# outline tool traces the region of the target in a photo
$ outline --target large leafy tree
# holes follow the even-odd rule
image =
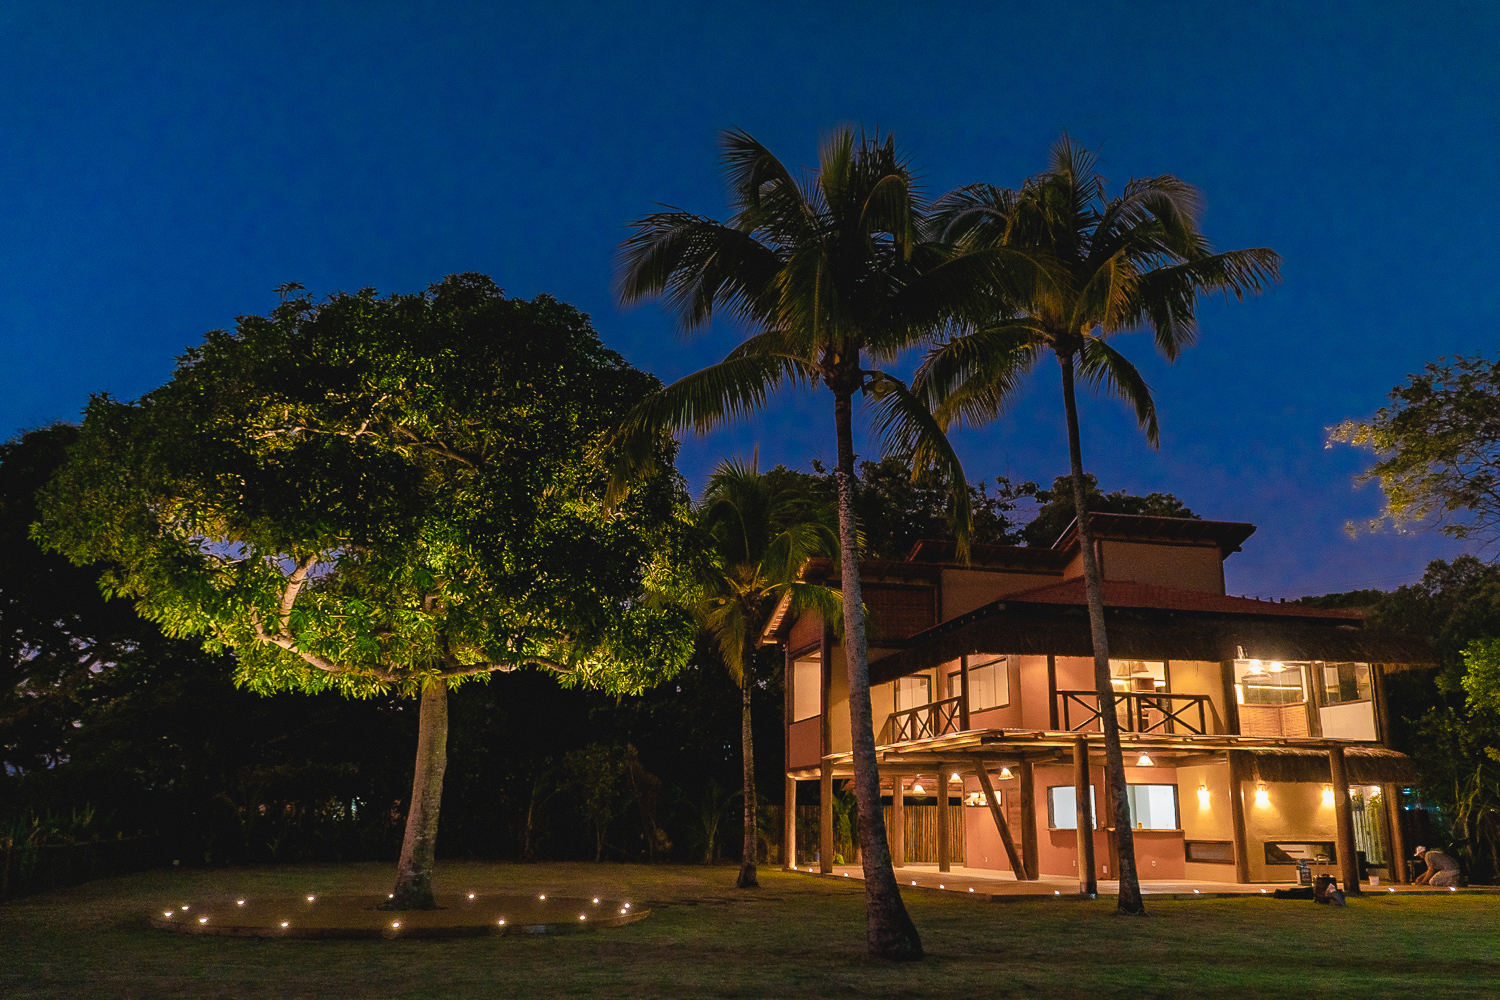
[[[1378,458],[1374,466],[1356,478],[1357,483],[1378,482],[1387,499],[1384,511],[1368,525],[1373,531],[1389,520],[1398,530],[1414,526],[1433,526],[1449,536],[1493,545],[1500,540],[1500,360],[1459,356],[1427,364],[1422,372],[1390,391],[1390,403],[1366,420],[1347,420],[1330,430],[1329,440],[1369,448]]]
[[[1054,543],[1075,519],[1077,508],[1071,475],[1055,477],[1052,488],[1035,490],[1034,495],[1040,506],[1021,532],[1026,545],[1046,547]],[[1173,494],[1156,492],[1141,496],[1131,494],[1124,490],[1116,490],[1106,494],[1098,486],[1096,476],[1086,473],[1084,487],[1086,507],[1090,513],[1134,514],[1195,519],[1199,517]]]
[[[1268,248],[1216,253],[1198,228],[1201,199],[1195,188],[1170,175],[1133,180],[1111,199],[1092,155],[1065,136],[1053,147],[1050,170],[1028,181],[1019,192],[976,184],[945,195],[936,208],[946,237],[962,248],[1012,247],[1048,257],[1056,265],[1024,293],[996,299],[987,315],[931,353],[919,373],[916,389],[933,404],[940,423],[986,424],[998,418],[1013,403],[1023,379],[1045,354],[1054,356],[1060,367],[1076,516],[1078,522],[1095,659],[1096,685],[1102,699],[1112,690],[1100,575],[1093,545],[1076,401],[1076,381],[1107,390],[1130,404],[1153,447],[1158,441],[1157,417],[1151,391],[1137,369],[1108,342],[1118,333],[1151,330],[1159,352],[1170,361],[1195,340],[1197,303],[1204,293],[1221,292],[1241,298],[1278,279],[1280,258]],[[1144,913],[1135,863],[1116,713],[1104,710],[1101,716],[1120,857],[1120,911]]]
[[[704,432],[766,406],[771,394],[782,387],[824,385],[833,397],[845,654],[849,681],[852,748],[867,899],[867,945],[872,956],[920,958],[921,944],[896,885],[881,811],[856,539],[853,399],[859,393],[878,400],[883,422],[919,445],[918,460],[937,467],[955,489],[955,519],[960,537],[967,537],[968,509],[962,466],[925,407],[898,378],[866,364],[885,362],[932,336],[968,308],[978,308],[987,293],[1018,283],[1014,272],[1035,270],[1028,253],[999,245],[961,254],[927,236],[925,205],[892,138],[873,138],[841,128],[821,143],[818,166],[799,178],[758,141],[739,131],[724,134],[722,144],[734,215],[726,223],[677,209],[639,219],[621,249],[617,288],[624,303],[663,297],[685,331],[703,328],[723,312],[749,326],[749,335],[724,361],[677,381],[633,410],[616,439],[614,453],[619,484],[648,462],[664,430]]]
[[[392,691],[420,699],[417,761],[392,907],[430,908],[434,848],[447,749],[448,688],[526,666],[553,672],[564,682],[633,693],[673,673],[691,652],[690,616],[648,599],[654,575],[667,572],[667,555],[686,497],[665,458],[624,503],[605,509],[605,470],[588,456],[599,435],[658,385],[602,345],[582,314],[545,296],[530,302],[508,299],[486,277],[464,274],[412,295],[338,294],[319,304],[299,294],[265,316],[243,316],[233,332],[216,331],[182,357],[171,381],[133,403],[94,399],[70,459],[43,495],[39,536],[76,562],[102,561],[106,594],[127,597],[171,635],[200,637],[209,649],[235,652],[237,682],[260,692],[335,690],[356,698]]]
[[[700,620],[714,638],[724,663],[740,689],[743,784],[743,856],[736,887],[756,887],[757,801],[753,751],[752,696],[756,684],[755,663],[758,640],[780,603],[787,602],[792,614],[813,610],[834,621],[840,614],[838,591],[800,581],[801,570],[811,557],[836,554],[838,540],[826,522],[825,507],[802,476],[760,473],[757,464],[726,460],[719,465],[709,479],[697,512],[697,524],[710,543],[697,603]]]

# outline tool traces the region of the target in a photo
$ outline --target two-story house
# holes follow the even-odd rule
[[[1100,514],[1092,519],[1104,589],[1113,678],[1101,711],[1114,712],[1121,727],[1137,864],[1141,878],[1243,883],[1293,881],[1299,860],[1351,879],[1359,857],[1397,882],[1405,879],[1398,787],[1415,779],[1409,759],[1383,745],[1390,728],[1383,678],[1391,671],[1431,666],[1431,652],[1419,644],[1369,631],[1359,613],[1226,596],[1223,563],[1256,529],[1248,523]],[[1076,524],[1050,548],[976,546],[968,563],[958,561],[952,543],[920,541],[904,561],[866,561],[862,581],[870,626],[870,666],[877,749],[891,849],[898,865],[924,862],[1014,873],[1018,879],[1077,875],[1083,892],[1119,870],[1103,771],[1103,745]],[[786,801],[795,802],[798,782],[819,781],[822,816],[820,843],[796,843],[795,809],[787,809],[788,864],[815,863],[831,871],[833,782],[852,775],[846,667],[834,630],[813,614],[794,620],[782,611],[761,638],[786,648]],[[837,564],[810,564],[805,575],[838,586]]]

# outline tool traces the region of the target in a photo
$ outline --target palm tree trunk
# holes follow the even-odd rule
[[[1104,736],[1106,763],[1105,775],[1108,786],[1119,858],[1119,882],[1118,911],[1123,914],[1140,915],[1145,913],[1136,866],[1118,721],[1114,705],[1101,579],[1087,507],[1073,371],[1073,353],[1057,354],[1061,369],[1079,542],[1083,561],[1088,610],[1094,653],[1095,681],[1101,729]]]
[[[743,779],[744,828],[743,833],[742,861],[735,888],[758,888],[756,856],[758,844],[757,805],[753,752],[752,708],[753,674],[753,647],[746,640],[741,670],[742,708],[741,728]]]
[[[875,746],[854,511],[854,457],[852,439],[852,391],[834,389],[838,460],[835,478],[837,483],[844,624],[843,644],[847,669],[854,781],[860,821],[860,838],[867,907],[867,950],[872,957],[900,960],[920,959],[923,953],[920,937],[904,905],[894,874],[883,814]]]
[[[397,910],[435,909],[431,885],[442,787],[446,764],[448,717],[448,697],[446,681],[439,679],[425,685],[420,698],[418,741],[412,794],[393,895],[383,908]]]

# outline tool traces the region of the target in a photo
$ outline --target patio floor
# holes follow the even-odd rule
[[[1040,897],[1078,898],[1078,881],[1074,877],[1043,875],[1036,881],[1017,881],[1011,872],[953,866],[948,873],[939,873],[935,864],[909,864],[895,871],[903,891],[912,889],[966,893],[993,899]],[[1143,894],[1172,899],[1211,897],[1269,895],[1276,889],[1296,887],[1294,882],[1250,884],[1183,880],[1143,880],[1141,886]],[[1362,883],[1362,892],[1500,894],[1500,887],[1479,886],[1455,889],[1393,885],[1383,882],[1378,886]],[[832,874],[818,877],[862,879],[863,873],[861,866],[834,866]],[[1099,895],[1113,895],[1118,893],[1118,881],[1101,879],[1098,883]],[[795,870],[805,874],[819,875],[815,868],[803,866]]]

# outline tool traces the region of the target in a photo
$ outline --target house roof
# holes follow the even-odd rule
[[[1216,521],[1192,518],[1103,513],[1094,513],[1089,516],[1091,531],[1096,539],[1132,540],[1198,544],[1217,544],[1225,556],[1240,549],[1244,541],[1257,530],[1255,525],[1241,522]],[[1066,551],[1077,545],[1078,528],[1076,517],[1053,544],[1052,549]]]
[[[1105,607],[1265,615],[1280,617],[1336,619],[1358,622],[1364,618],[1360,612],[1346,609],[1335,610],[1174,588],[1123,580],[1103,580]],[[1006,595],[995,603],[1042,604],[1087,606],[1085,580],[1080,576],[1060,582]]]

